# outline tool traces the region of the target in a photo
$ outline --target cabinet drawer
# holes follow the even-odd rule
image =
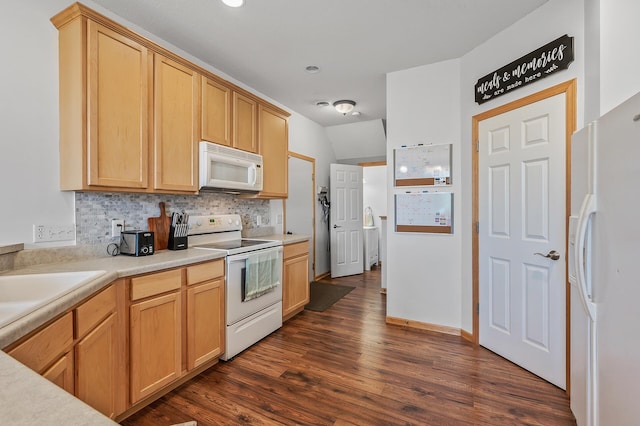
[[[182,276],[181,269],[169,270],[171,271],[162,272],[134,278],[131,279],[131,300],[136,300],[174,290],[180,289],[182,281]]]
[[[86,302],[76,309],[76,338],[80,338],[90,330],[100,323],[100,321],[116,310],[116,291],[115,286],[111,286]]]
[[[188,266],[187,269],[187,285],[190,285],[210,280],[224,276],[224,259],[220,259],[214,261],[196,265]]]
[[[73,342],[73,314],[69,312],[43,329],[12,350],[8,352],[8,354],[36,372],[41,373],[64,353],[68,351]]]
[[[283,249],[283,258],[286,259],[308,253],[309,251],[309,241],[302,242],[292,244],[285,245]]]

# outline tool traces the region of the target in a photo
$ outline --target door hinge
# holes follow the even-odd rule
[[[475,222],[475,232],[478,233],[479,233],[479,222]]]
[[[476,152],[479,152],[479,140],[477,140],[476,143]]]
[[[478,315],[480,312],[480,306],[478,302],[476,305],[476,311]]]

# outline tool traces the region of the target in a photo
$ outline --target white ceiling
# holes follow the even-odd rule
[[[229,8],[217,0],[94,0],[94,2],[196,57],[298,113],[324,126],[331,126],[386,118],[385,73],[460,57],[541,5],[548,0],[247,0],[242,8]],[[351,99],[357,102],[356,110],[362,113],[358,117],[340,114],[331,107],[315,107],[317,101],[333,102],[340,99]],[[315,75],[305,72],[306,65],[318,65],[322,70]]]

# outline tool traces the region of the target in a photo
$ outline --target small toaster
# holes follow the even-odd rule
[[[152,255],[154,252],[154,233],[149,231],[135,230],[128,231],[123,231],[121,235],[120,253],[125,255],[136,256],[143,256]]]

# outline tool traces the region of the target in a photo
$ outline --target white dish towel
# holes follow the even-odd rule
[[[278,251],[274,250],[269,250],[262,252],[258,252],[250,255],[246,262],[246,273],[244,295],[243,301],[254,299],[270,291],[280,284],[279,280],[277,264],[278,258]]]

